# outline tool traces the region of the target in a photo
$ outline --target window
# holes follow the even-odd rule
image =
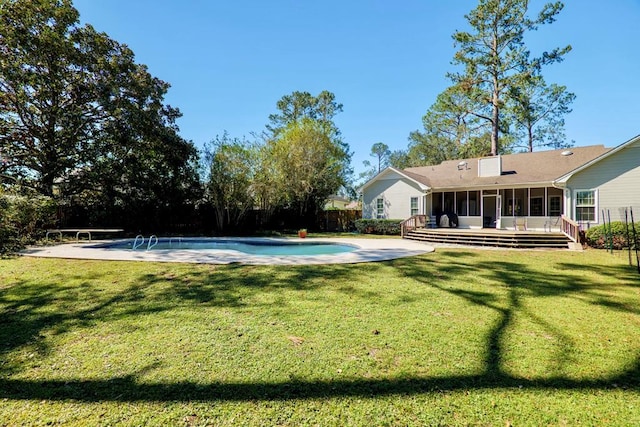
[[[384,218],[384,200],[383,198],[380,198],[376,199],[376,217],[377,219],[381,219]]]
[[[543,216],[543,197],[531,197],[530,200],[530,206],[531,216]]]
[[[501,214],[503,216],[513,216],[513,189],[502,189],[498,192],[502,199]]]
[[[410,204],[410,212],[411,216],[417,215],[419,213],[418,208],[418,197],[411,197]]]
[[[467,198],[467,194],[466,190],[461,192],[456,192],[456,213],[460,216],[467,216],[467,204],[468,206]]]
[[[554,217],[560,216],[562,212],[561,204],[562,200],[561,196],[549,196],[549,216]]]
[[[576,193],[576,222],[597,222],[596,217],[596,190],[577,190]]]
[[[438,215],[442,214],[442,203],[443,193],[438,192],[432,194],[432,214],[434,215]]]
[[[547,205],[545,202],[547,194],[547,189],[543,187],[539,187],[535,188],[529,188],[529,215],[541,217],[546,215],[547,209]]]
[[[443,212],[446,213],[454,213],[455,203],[455,193],[453,192],[447,192],[443,193]]]
[[[527,203],[529,195],[528,194],[528,189],[524,189],[514,189],[514,194],[515,202],[513,211],[515,216],[528,216],[529,212],[528,211],[528,203]]]
[[[470,191],[468,193],[469,215],[470,216],[480,216],[480,205],[479,201],[481,200],[479,191]]]

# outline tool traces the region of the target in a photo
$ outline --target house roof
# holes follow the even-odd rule
[[[420,175],[412,172],[408,170],[403,170],[392,167],[388,167],[382,171],[375,176],[360,187],[358,191],[361,192],[367,187],[371,184],[380,179],[390,174],[395,173],[400,175],[416,183],[420,189],[425,190],[429,190],[429,185],[423,182],[424,178]]]
[[[328,202],[332,201],[348,203],[350,202],[350,199],[344,196],[340,195],[330,195],[327,199]]]
[[[480,158],[474,158],[445,161],[438,165],[408,168],[402,171],[403,174],[424,185],[436,189],[448,189],[491,186],[491,187],[547,184],[607,153],[610,149],[600,145],[575,148],[505,155],[501,155],[502,165],[502,174],[498,176],[482,177],[478,176],[478,167]]]

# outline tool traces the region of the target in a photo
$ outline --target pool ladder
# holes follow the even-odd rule
[[[145,239],[143,235],[137,235],[132,246],[132,250],[135,250],[144,245],[145,241]],[[148,240],[147,242],[147,246],[146,250],[150,250],[158,244],[158,239],[156,235],[151,235]]]

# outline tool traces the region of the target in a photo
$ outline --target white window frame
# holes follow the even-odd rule
[[[411,197],[410,200],[410,216],[418,215],[419,213],[419,197]],[[415,208],[414,205],[414,201],[415,203]]]
[[[576,189],[574,193],[574,201],[575,199],[574,208],[574,217],[576,222],[583,223],[599,223],[598,210],[598,189]],[[583,207],[593,207],[594,211],[594,220],[586,220],[578,219],[577,213],[579,208]],[[581,192],[593,192],[593,205],[578,205],[578,194]]]
[[[376,219],[384,219],[384,198],[377,198],[376,201]]]

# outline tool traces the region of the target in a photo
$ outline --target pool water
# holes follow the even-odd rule
[[[155,239],[153,239],[150,246],[147,239],[134,251],[161,250],[167,251],[176,250],[193,250],[198,251],[223,250],[232,250],[252,255],[275,256],[296,256],[333,255],[355,251],[357,247],[352,245],[323,242],[278,240],[272,239],[239,239],[207,238],[160,238],[154,246]],[[100,248],[124,250],[133,248],[134,239],[114,242],[92,246]]]

